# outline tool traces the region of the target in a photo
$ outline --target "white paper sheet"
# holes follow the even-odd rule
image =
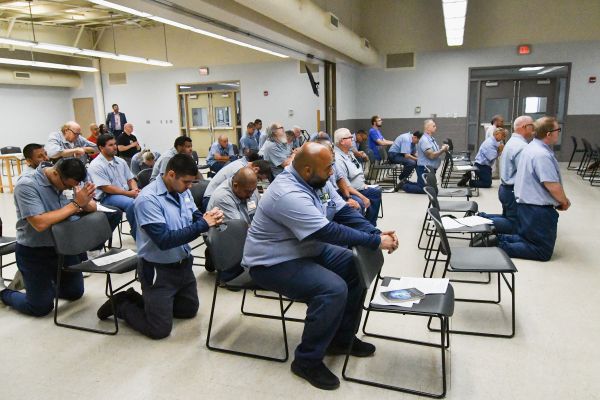
[[[447,230],[463,228],[466,226],[462,224],[456,221],[458,220],[453,218],[447,217],[442,217],[442,223],[443,227]]]
[[[383,292],[402,289],[415,288],[426,294],[442,294],[446,292],[450,280],[446,278],[424,278],[402,277],[402,278],[392,280],[388,286],[379,286],[371,304],[387,306],[407,307],[409,308],[421,301],[419,300],[396,303],[390,303],[380,294]]]
[[[130,249],[125,250],[125,251],[115,254],[107,256],[96,258],[91,260],[95,265],[99,266],[103,266],[119,261],[123,260],[136,255],[134,251]]]
[[[459,171],[463,171],[472,170],[473,168],[473,166],[469,165],[460,165],[458,166],[454,166],[455,169]]]
[[[106,207],[99,203],[97,203],[97,211],[105,212],[110,213],[116,212],[118,210],[116,210]]]
[[[468,216],[470,217],[457,218],[456,221],[461,224],[464,225],[471,227],[487,224],[489,225],[493,225],[493,221],[489,219],[478,216]]]

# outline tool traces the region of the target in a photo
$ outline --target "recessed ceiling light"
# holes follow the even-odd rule
[[[543,69],[545,67],[541,66],[537,66],[533,67],[523,67],[518,70],[520,71],[538,71]]]

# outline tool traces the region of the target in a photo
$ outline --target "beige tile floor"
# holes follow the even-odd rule
[[[250,359],[208,351],[205,344],[214,276],[196,268],[201,304],[199,315],[195,319],[176,322],[171,337],[160,341],[146,339],[123,324],[118,336],[103,336],[56,327],[50,316],[43,318],[24,317],[0,304],[0,398],[33,399],[161,399],[220,398],[359,399],[370,398],[387,399],[416,398],[412,396],[343,381],[338,391],[324,392],[316,389],[289,372],[289,361],[284,364]],[[583,182],[572,172],[563,171],[565,185],[573,207],[560,216],[558,241],[553,259],[546,263],[517,260],[517,333],[513,339],[495,339],[453,335],[449,358],[448,399],[599,399],[600,350],[595,341],[599,338],[600,273],[596,246],[600,244],[600,189]],[[437,390],[438,350],[376,340],[377,352],[374,358],[354,361],[351,372],[425,390]],[[398,230],[401,243],[399,251],[386,257],[385,275],[419,276],[424,264],[422,253],[416,249],[419,228],[426,204],[425,197],[401,193],[384,195],[385,216],[380,227]],[[280,342],[280,323],[239,316],[240,294],[223,291],[215,329],[215,338],[227,344],[279,354]],[[508,329],[509,303],[498,306],[458,303],[452,323],[453,328]],[[103,301],[103,280],[99,275],[85,279],[86,294],[79,302],[59,304],[65,316],[95,326],[110,327],[108,322],[97,322],[95,311]],[[430,340],[438,338],[427,331],[421,318],[384,315],[373,317],[369,327],[374,330]],[[11,194],[0,194],[0,203],[5,235],[14,233],[14,208]],[[455,291],[462,296],[493,295],[495,286],[455,284]],[[481,210],[494,212],[499,210],[495,189],[484,190],[477,200]],[[256,310],[277,312],[275,302],[251,298],[249,305]],[[300,336],[303,325],[288,323],[291,352]],[[329,357],[324,361],[341,376],[342,357]],[[300,317],[304,310],[299,304],[293,312]],[[134,245],[129,237],[125,245]]]

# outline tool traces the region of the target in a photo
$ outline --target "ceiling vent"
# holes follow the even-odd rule
[[[14,75],[13,73],[15,79],[20,79],[27,80],[31,79],[31,74],[28,72],[14,71]]]
[[[327,13],[328,17],[328,27],[332,30],[337,30],[339,27],[340,22],[338,17],[332,13],[328,12],[330,13]]]
[[[414,68],[415,64],[415,54],[411,52],[412,53],[405,53],[387,54],[386,59],[386,69],[407,68]]]
[[[122,85],[127,84],[127,80],[126,73],[109,73],[109,84],[112,85]]]

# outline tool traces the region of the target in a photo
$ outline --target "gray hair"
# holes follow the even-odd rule
[[[529,116],[525,115],[523,115],[516,118],[513,123],[513,127],[515,131],[519,128],[527,124],[532,123],[533,123],[533,119]]]
[[[432,119],[426,119],[424,122],[424,125],[423,126],[425,130],[429,124],[434,123],[434,120]]]
[[[351,134],[350,130],[346,128],[338,128],[334,133],[334,142],[337,146],[339,144],[341,140]]]
[[[278,123],[272,123],[269,128],[268,133],[268,137],[269,139],[273,139],[276,138],[276,133],[278,129],[279,125],[280,126],[282,125]]]

